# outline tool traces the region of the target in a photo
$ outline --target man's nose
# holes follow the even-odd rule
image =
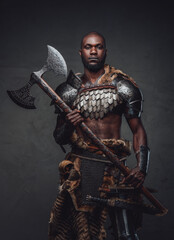
[[[97,54],[96,48],[94,47],[92,47],[90,53],[91,54]]]

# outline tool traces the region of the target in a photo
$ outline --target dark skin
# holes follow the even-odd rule
[[[82,121],[89,127],[98,138],[103,139],[120,139],[120,133],[122,118],[119,114],[109,113],[102,119],[97,119],[99,120],[87,118],[83,118],[78,110],[74,109],[72,112],[66,115],[66,121],[72,125],[72,131],[75,127],[78,135],[83,136],[85,140],[86,138],[85,136],[78,126]],[[82,56],[86,60],[89,65],[94,65],[101,61],[107,52],[105,47],[103,38],[99,35],[95,33],[92,33],[84,37],[81,48],[79,52],[80,56]],[[133,134],[133,144],[134,152],[138,151],[141,145],[147,145],[147,138],[146,133],[140,118],[135,118],[131,119],[127,119],[128,124]],[[145,179],[145,175],[140,171],[139,166],[139,154],[137,154],[137,166],[131,170],[130,174],[125,178],[123,179],[122,183],[128,183],[137,188],[141,186]],[[104,65],[99,70],[94,72],[90,70],[84,66],[84,74],[82,77],[82,84],[85,84],[87,82],[95,83],[95,82],[104,72]],[[56,128],[58,129],[60,126],[59,122]]]

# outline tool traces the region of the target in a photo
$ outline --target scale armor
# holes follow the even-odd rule
[[[90,117],[91,119],[95,118],[96,119],[100,118],[102,119],[106,113],[114,111],[113,110],[113,108],[117,106],[119,101],[117,91],[115,87],[107,86],[103,86],[103,88],[96,89],[96,87],[88,89],[87,89],[79,94],[78,95],[73,105],[75,107],[79,110],[85,118],[86,118]]]
[[[56,92],[62,99],[68,105],[72,108],[77,108],[85,118],[96,119],[101,119],[105,116],[110,112],[113,112],[120,115],[124,114],[127,119],[131,118],[140,117],[142,110],[142,105],[143,97],[141,92],[134,81],[125,74],[115,68],[110,67],[110,72],[101,76],[96,82],[95,84],[91,84],[87,83],[86,86],[82,86],[82,80],[76,75],[71,71],[70,72],[66,82],[62,83],[57,87]],[[55,113],[62,113],[58,106],[55,105],[56,109]],[[113,74],[113,69],[115,70]]]
[[[114,112],[121,115],[123,112],[127,119],[141,116],[142,108],[142,103],[143,99],[141,91],[129,80],[122,78],[123,79],[116,78],[109,84],[105,84],[101,85],[95,84],[89,87],[81,89],[78,94],[76,99],[73,104],[73,108],[77,108],[85,118],[96,119],[100,118],[101,120],[108,112]]]

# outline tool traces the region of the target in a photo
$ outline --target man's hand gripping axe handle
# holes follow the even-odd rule
[[[42,76],[45,72],[49,70],[53,70],[57,69],[57,71],[60,75],[61,71],[65,76],[66,68],[66,64],[63,58],[58,51],[48,45],[48,55],[47,62],[41,70],[37,72],[32,73],[30,81],[22,88],[18,90],[14,91],[7,91],[12,100],[19,105],[26,108],[35,108],[34,103],[34,98],[30,96],[29,91],[31,86],[36,82],[39,86],[65,113],[70,113],[72,110],[55,92],[43,79]],[[94,144],[98,146],[101,151],[109,158],[111,162],[115,164],[121,171],[125,176],[129,176],[130,170],[121,163],[120,162],[117,156],[112,153],[100,140],[86,125],[83,121],[80,125],[80,127],[85,134],[91,139]],[[141,189],[142,194],[158,209],[161,216],[166,214],[168,210],[164,207],[161,204],[146,188],[142,186]]]

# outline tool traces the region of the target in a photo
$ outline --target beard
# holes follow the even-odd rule
[[[97,72],[104,67],[106,56],[106,52],[105,54],[101,60],[95,64],[91,64],[86,61],[83,55],[81,55],[82,62],[85,68],[86,68],[91,72]]]

